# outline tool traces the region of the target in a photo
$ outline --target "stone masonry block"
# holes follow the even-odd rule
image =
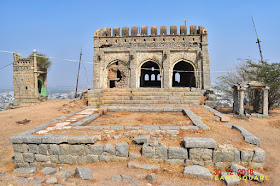
[[[158,159],[167,159],[168,155],[168,150],[165,144],[160,144],[156,146],[155,149],[155,158]]]
[[[253,158],[254,152],[250,151],[241,151],[241,162],[251,162]]]
[[[34,154],[32,153],[23,153],[22,156],[23,154],[23,158],[25,162],[34,162]]]
[[[50,155],[50,161],[53,163],[59,163],[59,158],[58,157],[60,156],[56,155]]]
[[[98,162],[99,160],[99,156],[97,155],[92,155],[88,154],[87,157],[88,160],[87,160],[89,163],[94,162]]]
[[[116,144],[116,156],[124,157],[128,157],[128,147],[129,147],[127,142],[124,142]]]
[[[39,153],[44,155],[48,155],[48,145],[46,144],[40,144],[38,145],[39,147]]]
[[[50,161],[50,157],[45,155],[37,154],[35,154],[35,160],[39,162],[46,162]]]
[[[60,144],[59,147],[59,155],[66,155],[70,154],[70,145],[66,144]]]
[[[189,158],[190,160],[199,161],[212,161],[212,149],[195,148],[194,148],[193,148],[189,150]]]
[[[96,155],[100,155],[103,154],[104,149],[104,145],[92,145],[88,148],[90,149],[90,154]]]
[[[84,145],[70,145],[69,148],[70,151],[69,154],[75,156],[80,156],[85,154],[85,150]]]
[[[29,144],[29,152],[36,154],[40,153],[39,152],[39,149],[37,144]]]
[[[154,158],[155,156],[155,148],[150,146],[149,145],[148,143],[144,143],[142,147],[142,156],[148,158]]]
[[[235,159],[235,149],[226,149],[222,148],[220,149],[214,150],[213,155],[213,162],[233,162]]]
[[[104,155],[115,155],[115,146],[114,146],[110,144],[105,144],[104,147]]]
[[[257,148],[254,150],[253,161],[259,163],[263,163],[265,159],[266,153],[264,150],[260,148]]]
[[[168,159],[188,159],[188,153],[187,149],[180,147],[169,147],[168,150]]]
[[[23,153],[28,152],[28,145],[26,144],[13,144],[13,146],[14,152],[18,152]]]
[[[51,144],[49,145],[50,149],[50,155],[59,155],[59,145],[55,144]]]
[[[210,138],[193,137],[185,137],[183,143],[185,148],[215,148],[217,147],[217,143],[214,139]]]
[[[23,163],[23,158],[21,153],[14,153],[14,159],[16,163]]]
[[[63,155],[59,155],[59,162],[62,164],[73,164],[77,163],[77,156]]]

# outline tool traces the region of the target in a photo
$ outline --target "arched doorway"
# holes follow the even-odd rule
[[[159,67],[157,63],[150,61],[149,61],[145,63],[141,66],[140,86],[141,87],[156,87],[160,88],[161,86],[160,68]]]
[[[128,86],[128,69],[125,63],[121,62],[118,59],[117,61],[110,63],[107,67],[108,71],[107,78],[107,83],[109,88],[124,88]]]
[[[42,91],[42,88],[43,84],[41,80],[38,80],[38,91],[40,95]]]
[[[184,61],[177,62],[173,69],[173,73],[172,86],[175,87],[196,87],[195,70],[193,66],[189,63]]]

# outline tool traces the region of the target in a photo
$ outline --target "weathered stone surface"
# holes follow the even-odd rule
[[[185,160],[183,159],[168,159],[165,161],[169,164],[174,165],[184,164]]]
[[[39,152],[39,149],[37,144],[29,144],[29,152],[36,154],[40,153]]]
[[[30,168],[18,168],[13,171],[13,172],[28,173],[33,173],[37,172],[37,168],[36,167],[32,167]]]
[[[14,153],[15,152],[25,153],[28,152],[28,148],[29,150],[28,145],[24,144],[13,144]]]
[[[241,158],[240,159],[241,154],[239,150],[235,149],[234,152],[234,162],[239,162]]]
[[[93,182],[94,178],[90,169],[88,168],[81,167],[77,167],[75,170],[75,176],[79,176],[80,177],[84,180],[92,180]]]
[[[211,179],[212,174],[209,171],[209,169],[203,167],[198,165],[189,165],[184,168],[184,172],[183,173],[187,176],[191,177],[195,177],[207,179]]]
[[[104,149],[104,145],[91,145],[90,148],[90,153],[94,155],[101,155],[103,153]]]
[[[231,169],[236,173],[239,174],[246,173],[243,175],[247,176],[252,179],[257,181],[261,183],[264,181],[265,177],[266,176],[255,171],[253,171],[253,175],[247,173],[250,173],[250,171],[246,171],[248,170],[244,167],[236,164],[232,164],[230,168]],[[245,171],[240,171],[240,170],[244,170]]]
[[[124,142],[116,144],[116,156],[125,157],[129,156],[128,155],[128,144],[127,142]]]
[[[235,159],[235,149],[226,149],[222,148],[220,149],[214,150],[213,155],[213,162],[233,162]]]
[[[160,126],[160,129],[163,130],[178,130],[181,128],[178,126]]]
[[[210,138],[193,137],[185,137],[183,143],[184,147],[187,148],[215,148],[217,147],[217,143],[214,139]]]
[[[231,165],[231,163],[229,162],[218,162],[214,163],[214,164],[216,168],[224,170],[224,169],[228,169]]]
[[[154,173],[150,173],[152,174],[148,174],[145,178],[147,180],[152,182],[156,182],[156,174]]]
[[[59,154],[62,155],[66,155],[70,154],[70,147],[69,146],[71,145],[67,144],[60,144],[59,147]]]
[[[99,160],[99,156],[97,155],[91,155],[89,154],[85,157],[87,157],[87,161],[90,162],[98,162]]]
[[[114,146],[110,144],[105,144],[104,147],[104,155],[115,155],[115,146]]]
[[[141,154],[137,153],[129,152],[129,158],[132,159],[138,158],[141,157]]]
[[[197,130],[200,129],[196,126],[181,126],[180,129],[183,130]]]
[[[265,159],[266,152],[262,149],[261,148],[257,148],[255,149],[254,150],[253,161],[257,163],[263,163]]]
[[[47,182],[45,183],[50,184],[54,184],[58,183],[58,182],[57,178],[53,177],[51,177],[45,181]]]
[[[77,156],[63,155],[59,155],[59,162],[62,164],[73,164],[77,163]]]
[[[249,167],[253,168],[254,170],[257,169],[263,169],[263,163],[249,162]]]
[[[222,172],[220,179],[221,180],[223,180],[224,181],[226,185],[230,185],[239,184],[240,182],[238,175],[234,172],[230,173],[226,172]]]
[[[23,153],[22,155],[25,162],[33,162],[34,160],[34,154],[32,153]]]
[[[39,147],[39,153],[44,155],[48,155],[48,145],[46,144],[40,144],[38,145]]]
[[[145,130],[159,130],[159,126],[143,126],[142,129]]]
[[[132,184],[139,184],[142,183],[137,181],[137,180],[130,180],[129,183]]]
[[[56,169],[49,167],[45,167],[42,171],[43,174],[47,175],[51,174],[55,174],[57,172]]]
[[[51,144],[49,145],[50,149],[50,155],[59,155],[59,145],[55,144]]]
[[[160,144],[156,146],[155,147],[155,158],[158,159],[167,159],[168,155],[168,151],[166,145],[161,143],[162,144]]]
[[[59,162],[58,157],[58,155],[50,155],[50,161],[53,163],[58,163]],[[35,157],[36,157],[36,156],[35,155]]]
[[[212,161],[212,157],[213,153],[212,154],[212,149],[195,148],[194,148],[191,148],[189,151],[189,158],[190,160],[199,161]]]
[[[203,129],[204,130],[210,130],[210,129],[207,125],[202,122],[200,118],[193,113],[190,109],[186,108],[184,109],[183,110],[183,111],[192,121],[194,125]]]
[[[133,143],[137,144],[141,144],[148,143],[150,139],[150,135],[145,135],[147,136],[142,136],[133,138],[132,141]]]
[[[127,180],[132,180],[133,178],[131,176],[123,175],[122,173],[121,178]]]
[[[143,143],[142,150],[142,156],[148,158],[154,158],[155,156],[155,151],[154,147],[149,146],[148,142],[147,144],[146,142],[144,145]]]
[[[69,153],[74,156],[80,156],[85,154],[85,146],[83,145],[70,145],[69,150],[70,152]]]
[[[115,175],[112,179],[112,181],[119,181],[117,182],[121,181],[122,178],[121,175],[117,174],[119,175]]]
[[[110,156],[108,155],[101,155],[100,157],[100,161],[107,162],[111,161],[110,160]]]
[[[59,169],[59,172],[56,173],[57,176],[63,179],[63,181],[66,181],[66,179],[74,175],[74,174],[71,170],[62,168],[61,166]]]
[[[147,170],[155,170],[159,172],[160,168],[160,166],[158,165],[145,164],[141,164],[134,162],[130,162],[132,161],[128,162],[128,168],[135,168]]]
[[[35,160],[39,162],[46,162],[50,161],[50,156],[38,154],[35,154]]]
[[[168,159],[188,159],[188,153],[187,149],[186,149],[179,147],[169,147],[168,150]]]
[[[241,151],[241,162],[248,162],[252,161],[254,153],[255,152],[249,151]]]
[[[256,136],[251,133],[241,126],[237,125],[233,125],[232,128],[240,131],[243,136],[244,137],[246,142],[252,144],[259,146],[260,144],[260,139]]]

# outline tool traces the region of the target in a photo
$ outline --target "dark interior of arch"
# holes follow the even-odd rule
[[[160,70],[159,65],[151,61],[149,61],[145,63],[141,66],[140,88],[141,87],[156,87],[160,88],[161,86],[161,81],[160,76],[157,75],[160,74]]]
[[[181,61],[176,64],[173,69],[173,73],[172,86],[175,87],[196,87],[196,82],[194,72],[194,68],[191,64],[187,62]]]

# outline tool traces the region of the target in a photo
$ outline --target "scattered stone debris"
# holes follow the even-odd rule
[[[33,167],[29,168],[18,168],[13,171],[13,172],[28,173],[32,174],[33,173],[37,172],[37,168],[36,167]]]
[[[75,176],[79,176],[80,177],[84,180],[92,180],[93,182],[94,178],[90,169],[88,168],[81,167],[77,167],[75,170]]]
[[[157,174],[153,173],[148,175],[144,178],[149,181],[156,182],[156,175]]]
[[[119,175],[115,175],[112,179],[112,181],[121,181],[122,178],[121,175],[117,174]]]
[[[184,168],[184,172],[183,173],[187,176],[191,177],[195,177],[207,179],[211,179],[212,174],[210,172],[208,168],[205,168],[201,166],[197,165],[189,165]]]
[[[45,167],[42,171],[43,174],[47,175],[51,174],[55,174],[57,172],[56,169],[49,167]]]
[[[50,178],[46,180],[46,183],[50,184],[54,184],[58,183],[58,182],[57,178],[53,177],[50,177]]]
[[[31,120],[23,119],[25,120],[17,121],[16,122],[16,123],[21,125],[26,124],[30,122],[31,122]]]
[[[237,174],[238,173],[233,172],[229,173],[230,172],[222,172],[221,175],[220,180],[222,180],[227,184],[225,185],[230,185],[239,184],[240,182],[240,180]]]
[[[139,164],[135,162],[128,162],[128,168],[135,168],[147,170],[156,170],[158,173],[160,170],[160,165],[145,164],[143,165]]]

